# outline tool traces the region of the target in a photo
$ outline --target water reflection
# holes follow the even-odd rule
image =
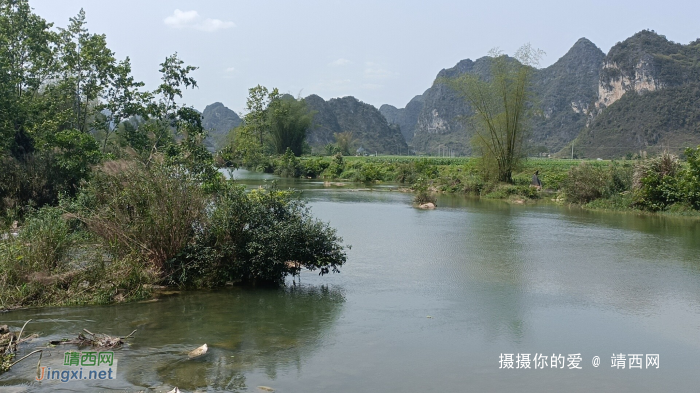
[[[41,342],[71,336],[83,329],[117,335],[125,335],[133,329],[139,329],[131,345],[117,352],[120,379],[106,386],[123,389],[131,386],[149,388],[176,386],[189,391],[206,388],[239,391],[247,389],[245,373],[257,369],[263,370],[271,379],[275,378],[278,367],[301,367],[305,358],[315,351],[331,331],[343,307],[344,297],[341,289],[297,284],[278,290],[232,289],[212,292],[184,294],[164,298],[157,302],[129,304],[118,306],[22,311],[11,314],[14,323],[30,317],[36,319],[30,326],[33,331],[43,331]],[[32,383],[32,391],[55,391],[57,384],[46,382],[39,384],[33,381],[33,370],[29,369],[0,384]],[[43,365],[60,367],[64,351],[73,348],[57,348]],[[187,352],[206,342],[209,348],[207,355],[193,360],[187,359]],[[96,383],[81,383],[58,384],[70,391],[83,391],[95,388]]]

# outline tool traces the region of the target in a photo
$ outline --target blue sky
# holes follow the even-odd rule
[[[526,42],[545,51],[541,67],[557,61],[580,37],[586,37],[606,52],[616,43],[643,29],[652,29],[671,40],[685,44],[700,37],[700,2],[694,1],[498,1],[351,1],[329,0],[324,1],[148,0],[99,1],[95,0],[29,0],[37,13],[57,26],[63,26],[83,7],[91,33],[106,33],[109,46],[119,58],[130,56],[134,69],[134,75],[152,89],[159,83],[158,64],[175,51],[186,63],[200,67],[194,74],[199,84],[199,89],[185,92],[184,102],[200,110],[217,100],[239,113],[243,111],[248,88],[259,84],[295,95],[317,94],[326,99],[351,95],[378,107],[386,103],[402,108],[412,97],[428,88],[439,71],[467,58],[477,59],[496,46],[510,54]]]

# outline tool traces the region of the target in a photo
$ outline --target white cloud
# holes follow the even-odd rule
[[[234,67],[229,67],[225,69],[225,72],[228,73],[232,73],[236,70],[235,69]]]
[[[344,58],[340,58],[328,64],[330,66],[342,66],[346,65],[350,63],[350,61]]]
[[[212,32],[218,30],[231,28],[235,26],[234,22],[219,20],[221,19],[202,18],[197,11],[193,10],[187,11],[183,11],[176,9],[173,14],[167,17],[163,20],[164,24],[172,28],[181,29],[189,28],[207,32]]]
[[[384,79],[392,77],[397,75],[397,74],[385,68],[381,65],[377,63],[371,62],[366,62],[365,65],[364,74],[366,78],[379,79]]]
[[[332,80],[324,80],[312,87],[312,91],[317,92],[334,92],[345,91],[349,88],[353,86],[352,80],[348,79],[334,79]]]
[[[375,90],[383,88],[384,86],[380,84],[365,83],[361,85],[362,88],[366,90]]]

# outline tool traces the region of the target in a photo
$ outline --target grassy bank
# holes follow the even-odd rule
[[[700,209],[700,148],[686,150],[686,161],[680,161],[677,157],[666,155],[644,160],[623,160],[619,161],[530,158],[523,161],[519,168],[513,175],[513,183],[500,183],[490,180],[489,175],[483,171],[478,158],[461,157],[457,158],[398,156],[345,157],[341,155],[321,157],[297,157],[286,155],[272,158],[256,169],[288,177],[303,177],[339,181],[362,182],[397,182],[419,193],[425,190],[432,192],[467,194],[487,198],[523,201],[547,198],[562,203],[576,204],[591,209],[650,212],[682,216],[695,217]],[[542,185],[541,190],[531,186],[533,176],[537,171]]]
[[[4,227],[0,241],[0,310],[20,307],[110,303],[137,300],[149,297],[157,286],[174,286],[182,288],[215,288],[231,283],[262,285],[281,285],[286,275],[294,273],[299,269],[320,270],[321,274],[336,271],[346,260],[342,241],[328,225],[313,218],[305,205],[294,192],[269,188],[245,192],[244,188],[219,177],[206,184],[190,172],[179,167],[154,165],[149,167],[134,161],[109,161],[94,170],[92,179],[83,185],[75,197],[62,197],[57,205],[28,210],[15,230]]]

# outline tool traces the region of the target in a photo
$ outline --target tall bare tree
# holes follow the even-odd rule
[[[474,74],[466,73],[446,82],[463,97],[474,113],[471,120],[475,130],[474,145],[482,155],[482,161],[487,173],[495,173],[497,180],[503,182],[512,182],[512,174],[523,157],[523,146],[527,129],[527,120],[533,106],[531,101],[532,93],[530,86],[531,78],[543,52],[526,44],[520,48],[512,59],[496,49],[490,51],[491,65],[489,78],[481,78]]]

